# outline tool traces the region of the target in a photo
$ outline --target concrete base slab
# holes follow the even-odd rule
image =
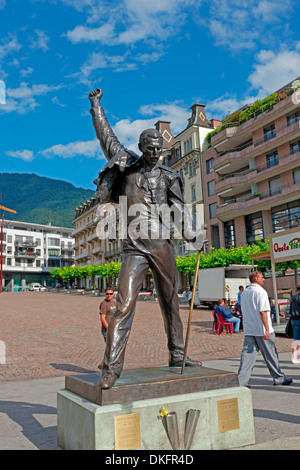
[[[186,367],[182,375],[180,367],[173,367],[161,366],[163,367],[140,368],[125,370],[115,384],[111,389],[102,390],[97,384],[100,378],[100,374],[88,374],[72,376],[67,376],[65,380],[65,388],[70,391],[90,401],[100,405],[118,404],[174,395],[210,390],[220,389],[238,386],[237,374],[232,372],[205,367]]]
[[[190,409],[200,410],[200,415],[195,431],[190,450],[203,449],[227,449],[250,445],[255,442],[253,412],[251,391],[244,387],[230,387],[228,388],[154,398],[119,404],[99,405],[64,388],[57,393],[58,444],[62,449],[71,450],[170,450],[174,448],[171,444],[167,429],[167,417],[160,417],[163,407],[171,413],[176,413],[178,426],[179,444],[175,450],[185,450],[184,440],[187,415]]]

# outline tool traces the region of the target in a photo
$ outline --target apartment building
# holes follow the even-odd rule
[[[26,222],[3,220],[3,241],[2,245],[3,257],[2,263],[3,277],[3,286],[8,288],[9,291],[24,289],[32,282],[37,282],[49,286],[54,285],[54,280],[49,273],[50,269],[57,267],[72,266],[74,263],[74,254],[73,229]]]
[[[211,138],[211,148],[202,153],[202,170],[205,207],[205,220],[208,225],[208,237],[210,246],[219,247],[235,247],[265,239],[269,234],[298,226],[300,222],[300,107],[299,94],[291,83],[272,94],[272,100],[265,99],[260,109],[249,106],[242,110],[247,118],[237,122],[231,121],[222,125],[219,132],[214,132]]]
[[[203,151],[207,146],[205,139],[206,135],[215,129],[221,122],[215,119],[208,120],[205,113],[205,105],[196,103],[191,108],[191,116],[188,121],[187,127],[181,131],[178,135],[174,136],[170,127],[171,123],[164,121],[157,121],[156,128],[162,133],[163,139],[163,150],[161,160],[164,165],[169,166],[172,170],[181,175],[183,183],[183,194],[185,203],[189,206],[191,216],[195,225],[200,227],[204,222],[204,205],[202,175],[202,160],[201,155]],[[176,255],[187,255],[191,253],[187,248],[186,242],[182,241],[176,241],[175,246]]]
[[[73,234],[75,241],[75,265],[82,266],[96,265],[114,262],[122,262],[122,241],[118,236],[119,215],[117,205],[115,205],[116,230],[115,237],[101,239],[97,230],[98,223],[101,219],[101,214],[99,210],[99,204],[94,196],[76,209],[76,215],[73,222],[74,228]],[[89,278],[79,281],[84,283],[85,287],[95,287],[104,289],[106,286],[106,280],[97,277],[94,280]],[[107,216],[105,213],[105,218],[107,221]],[[104,215],[102,213],[102,221]]]

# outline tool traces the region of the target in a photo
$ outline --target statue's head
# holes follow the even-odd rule
[[[160,156],[162,149],[163,139],[161,133],[157,130],[153,128],[147,129],[142,132],[139,139],[139,148],[142,153],[144,158],[146,162],[152,166],[156,164]]]

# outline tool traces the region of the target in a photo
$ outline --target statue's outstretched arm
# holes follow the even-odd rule
[[[120,143],[114,133],[107,119],[103,107],[99,104],[103,94],[101,89],[97,88],[89,93],[89,99],[91,103],[91,108],[90,112],[92,116],[93,122],[97,137],[100,142],[101,147],[106,158],[109,160],[121,151],[125,149]]]

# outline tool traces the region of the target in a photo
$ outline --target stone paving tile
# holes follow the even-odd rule
[[[98,310],[99,303],[105,297],[94,297],[83,295],[60,294],[36,292],[2,293],[0,299],[0,341],[4,342],[6,347],[6,364],[0,364],[0,381],[4,381],[61,376],[78,373],[99,372],[97,365],[101,362],[104,350],[104,344],[100,329]],[[166,365],[169,360],[163,323],[158,303],[151,301],[138,301],[133,325],[126,352],[125,369],[148,366]],[[195,309],[193,313],[188,351],[188,356],[201,361],[240,357],[244,337],[242,332],[232,335],[223,334],[218,337],[212,330],[212,311]],[[282,336],[277,336],[276,341],[278,353],[291,351],[291,340]],[[180,310],[185,329],[187,324],[189,310],[188,306],[182,306]]]

